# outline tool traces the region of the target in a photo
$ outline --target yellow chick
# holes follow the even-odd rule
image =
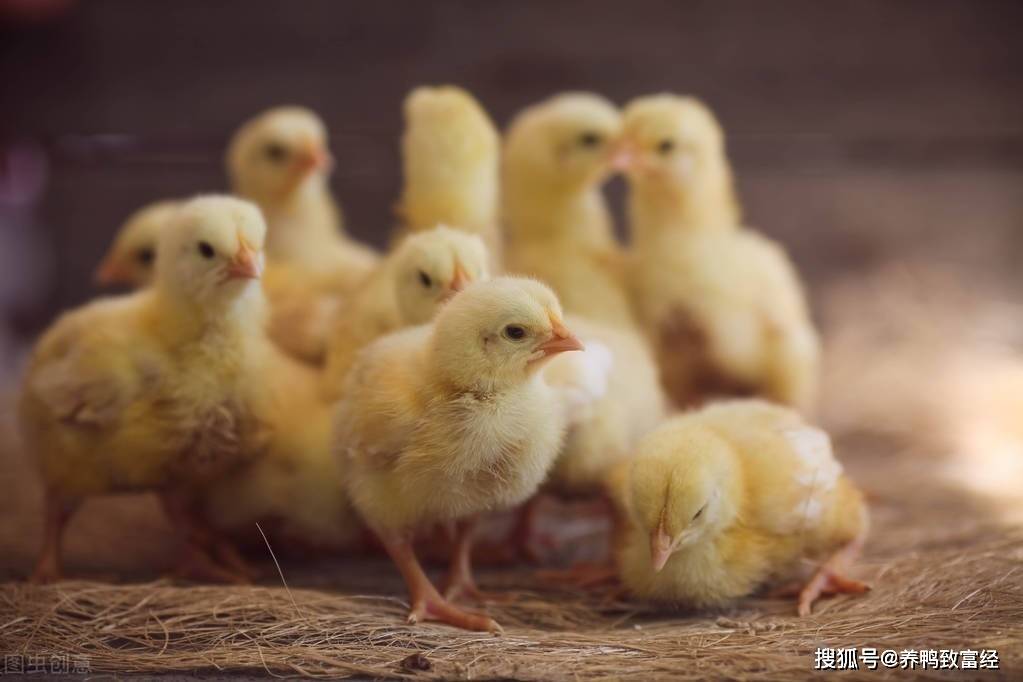
[[[496,631],[500,628],[491,618],[459,609],[439,593],[424,574],[411,545],[416,532],[437,524],[456,523],[457,535],[449,580],[449,594],[479,594],[472,580],[469,558],[473,521],[480,513],[512,507],[532,496],[542,482],[560,448],[565,428],[565,415],[558,394],[541,379],[539,370],[548,358],[583,347],[564,325],[558,299],[548,287],[528,279],[499,278],[472,284],[443,307],[432,324],[415,327],[379,339],[364,350],[349,373],[337,408],[335,436],[353,504],[380,539],[404,577],[411,597],[409,621],[436,620],[466,629]]]
[[[340,212],[330,192],[327,180],[333,162],[328,150],[327,130],[315,112],[299,107],[277,107],[263,113],[241,126],[232,139],[227,153],[227,167],[234,193],[255,202],[263,211],[268,224],[267,253],[269,265],[264,287],[272,308],[269,324],[271,336],[279,346],[297,358],[314,363],[323,362],[327,331],[338,297],[356,288],[374,268],[378,255],[371,249],[348,238],[342,230]]]
[[[32,354],[18,407],[25,442],[35,457],[47,488],[45,541],[33,577],[41,582],[58,578],[61,531],[80,502],[87,497],[123,491],[154,490],[160,493],[172,521],[189,535],[185,562],[210,575],[224,578],[226,572],[207,555],[188,512],[193,489],[234,469],[259,451],[261,432],[253,406],[261,391],[263,300],[258,284],[262,268],[265,225],[255,205],[229,198],[203,197],[182,206],[160,236],[154,285],[130,295],[100,300],[63,315],[42,337]]]
[[[119,230],[114,242],[96,270],[93,281],[102,286],[113,286],[117,285],[135,288],[150,284],[153,278],[156,260],[156,248],[160,233],[182,203],[175,200],[162,200],[145,206],[131,214]]]
[[[812,405],[818,382],[820,347],[798,276],[782,247],[753,231],[741,228],[721,129],[708,109],[693,98],[660,95],[637,99],[625,110],[622,149],[630,183],[629,208],[634,257],[630,277],[637,313],[655,349],[664,384],[674,401],[683,406],[713,395],[759,394],[806,410]]]
[[[337,315],[333,325],[323,379],[324,395],[331,399],[338,399],[344,378],[359,350],[380,336],[410,326],[430,321],[442,304],[473,281],[489,279],[488,253],[480,237],[442,226],[426,231],[418,232],[407,237],[388,255],[360,289],[352,295]]]
[[[502,216],[507,236],[505,263],[507,271],[539,277],[555,290],[567,311],[595,321],[622,326],[634,324],[625,285],[621,249],[613,234],[610,214],[600,188],[615,162],[615,141],[620,132],[620,114],[611,103],[594,94],[575,93],[560,95],[528,108],[517,116],[506,133],[502,174]]]
[[[501,244],[498,223],[500,136],[485,110],[467,91],[454,86],[424,87],[415,88],[404,101],[405,131],[402,141],[404,172],[404,188],[397,210],[402,220],[401,234],[430,229],[439,224],[444,224],[482,237],[495,263],[500,263]]]
[[[794,410],[757,400],[726,401],[671,419],[642,440],[634,460],[621,466],[611,478],[611,491],[624,525],[616,553],[621,580],[629,591],[642,598],[697,607],[714,607],[751,594],[768,582],[794,577],[803,559],[823,560],[818,569],[799,594],[798,613],[808,615],[815,600],[823,594],[865,592],[867,585],[842,576],[859,552],[867,534],[868,516],[863,497],[835,459],[826,432],[806,424]]]

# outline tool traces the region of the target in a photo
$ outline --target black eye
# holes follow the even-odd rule
[[[420,282],[423,286],[428,288],[432,286],[432,280],[429,275],[424,272],[420,270],[418,273],[418,277]]]
[[[136,252],[136,259],[141,265],[146,266],[151,265],[155,258],[155,253],[153,249],[148,247],[143,247]]]
[[[657,152],[663,155],[666,155],[672,152],[675,148],[676,144],[674,140],[670,139],[663,139],[657,146]]]
[[[200,241],[198,244],[198,251],[202,257],[208,259],[212,259],[215,255],[215,251],[213,247],[208,242],[204,241]]]
[[[706,505],[705,505],[699,509],[695,514],[693,517],[693,521],[694,521],[700,517],[704,511],[706,507]]]
[[[503,333],[508,338],[512,340],[521,340],[526,336],[526,332],[525,328],[519,325],[512,324],[506,326]]]
[[[268,143],[264,149],[264,154],[267,159],[274,163],[282,163],[289,155],[288,150],[285,146],[279,143]]]
[[[592,131],[588,131],[581,134],[578,139],[578,144],[584,148],[593,148],[600,145],[602,141],[602,136],[598,133]]]

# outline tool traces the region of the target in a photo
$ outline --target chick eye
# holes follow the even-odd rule
[[[586,131],[581,134],[578,139],[578,144],[584,148],[594,148],[600,145],[602,141],[602,138],[600,134],[592,131]]]
[[[279,143],[268,143],[264,149],[264,154],[267,159],[274,163],[282,163],[288,156],[288,151],[286,147]]]
[[[428,274],[421,270],[418,273],[418,277],[420,282],[423,286],[428,288],[432,286],[433,283],[431,278]]]
[[[706,507],[706,505],[705,505],[699,509],[694,515],[692,520],[694,521],[698,519],[703,513]]]
[[[503,333],[506,338],[513,340],[522,340],[526,335],[526,331],[524,327],[520,325],[511,324],[504,327]]]
[[[665,155],[669,154],[675,149],[676,145],[675,141],[671,139],[663,139],[657,146],[657,150],[659,154]]]
[[[200,241],[198,244],[198,251],[201,256],[206,259],[212,259],[215,255],[215,251],[213,247],[208,242],[204,241]]]
[[[155,260],[155,251],[151,248],[145,247],[138,250],[136,254],[136,259],[141,265],[148,266]]]

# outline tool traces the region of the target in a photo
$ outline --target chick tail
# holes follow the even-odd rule
[[[816,332],[809,323],[785,324],[769,321],[765,330],[765,363],[764,392],[770,399],[792,406],[805,412],[812,410],[817,394],[820,369],[820,342]]]

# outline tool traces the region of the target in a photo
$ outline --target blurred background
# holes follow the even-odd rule
[[[353,235],[380,246],[387,241],[400,182],[398,147],[403,96],[417,84],[456,83],[475,93],[502,129],[518,109],[563,90],[594,90],[622,105],[634,96],[667,90],[698,95],[712,106],[724,124],[747,221],[786,246],[805,278],[826,343],[823,419],[838,437],[845,460],[875,499],[899,499],[906,481],[917,483],[912,504],[882,506],[878,516],[891,527],[948,529],[988,516],[1023,519],[1023,281],[1023,3],[1016,0],[797,0],[477,2],[219,0],[146,3],[123,0],[0,0],[0,380],[7,395],[25,347],[58,312],[94,297],[91,274],[119,224],[137,207],[157,199],[226,189],[222,150],[239,123],[271,105],[302,104],[319,112],[328,124],[337,165],[331,181]],[[0,512],[0,555],[10,557],[0,572],[29,564],[38,530],[39,493],[6,455],[14,451],[7,436],[0,447]],[[107,518],[122,522],[114,537],[92,516],[93,534],[75,532],[71,553],[117,556],[131,525],[143,539],[160,523],[110,505]],[[620,213],[623,185],[615,180],[608,191]],[[0,425],[11,431],[10,410],[0,406]],[[902,535],[887,533],[888,546],[905,547]],[[888,439],[856,441],[858,432]]]

